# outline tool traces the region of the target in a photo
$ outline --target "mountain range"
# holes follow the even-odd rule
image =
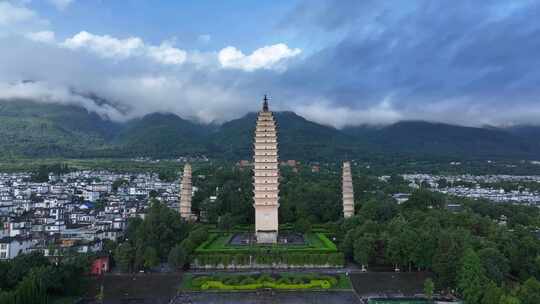
[[[215,158],[233,160],[250,159],[256,113],[249,113],[243,117],[218,125],[213,124],[207,125],[194,122],[169,113],[154,113],[122,123],[109,120],[78,106],[17,100],[13,101],[0,101],[0,157],[133,157],[144,156],[160,158],[170,158],[185,155],[204,155]],[[310,121],[292,112],[276,112],[275,116],[279,127],[279,146],[281,158],[314,161],[367,158],[380,156],[437,157],[466,159],[481,158],[540,159],[540,126],[520,126],[509,128],[483,127],[469,127],[421,121],[404,121],[385,126],[366,126],[348,127],[340,130]]]

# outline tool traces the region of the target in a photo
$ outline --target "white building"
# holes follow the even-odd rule
[[[84,200],[90,201],[93,202],[97,201],[100,197],[100,192],[90,191],[87,190],[83,192],[83,196]]]
[[[23,237],[5,237],[0,240],[0,260],[4,260],[16,258],[15,257],[20,254],[27,253],[31,250],[29,249],[36,243],[31,238]]]

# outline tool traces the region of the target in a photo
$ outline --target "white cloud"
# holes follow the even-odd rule
[[[0,25],[11,25],[24,22],[30,21],[37,18],[37,14],[33,11],[25,7],[21,6],[15,6],[8,2],[4,1],[5,2],[0,2]]]
[[[78,105],[103,117],[118,121],[125,120],[126,117],[116,109],[109,105],[98,105],[92,100],[79,95],[73,94],[70,90],[65,87],[52,85],[44,82],[21,82],[13,84],[2,82],[0,82],[0,99],[7,100],[14,100],[21,99],[47,103],[65,104]]]
[[[346,126],[353,126],[365,124],[389,124],[404,119],[403,115],[391,106],[392,105],[387,98],[378,104],[369,106],[364,109],[354,109],[349,107],[337,106],[329,102],[317,102],[295,107],[295,112],[310,120],[338,128],[342,128]]]
[[[229,88],[227,84],[216,81],[192,81],[190,75],[162,75],[158,76],[150,75],[141,75],[112,78],[107,80],[101,88],[101,93],[114,100],[130,100],[132,108],[128,115],[132,117],[139,117],[154,112],[167,112],[174,113],[186,119],[192,119],[206,123],[215,122],[223,122],[235,118],[245,113],[247,104],[252,100],[239,89]]]
[[[62,45],[65,47],[72,49],[87,49],[104,58],[113,58],[124,59],[141,52],[144,47],[143,40],[137,37],[132,37],[124,39],[119,39],[106,35],[101,36],[92,34],[86,31],[82,31],[71,38],[66,39]]]
[[[218,53],[219,62],[223,68],[240,69],[246,71],[253,71],[259,69],[281,69],[284,67],[280,63],[289,58],[295,57],[301,53],[301,50],[297,48],[291,49],[286,45],[282,43],[263,47],[256,50],[250,55],[246,55],[234,47],[230,46],[223,49]]]
[[[121,60],[137,56],[145,56],[160,64],[169,65],[179,65],[185,62],[187,55],[186,51],[172,47],[169,43],[165,42],[158,46],[146,45],[140,37],[131,37],[123,39],[116,38],[108,35],[97,35],[83,31],[66,40],[60,45],[67,48],[76,50],[81,49],[85,49],[96,54],[101,57]]]
[[[55,41],[55,33],[51,31],[41,31],[37,32],[32,32],[25,34],[25,37],[33,41],[45,43],[54,43]]]
[[[49,2],[53,5],[59,10],[65,10],[69,5],[73,3],[73,0],[49,0]]]
[[[171,64],[176,65],[184,63],[186,59],[187,55],[186,51],[175,48],[166,43],[162,43],[159,47],[152,46],[148,47],[148,56],[160,63],[165,64]]]

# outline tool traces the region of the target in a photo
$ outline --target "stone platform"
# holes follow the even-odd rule
[[[282,245],[306,245],[306,243],[303,235],[299,233],[279,233],[277,240],[277,244]],[[257,244],[256,238],[254,233],[249,233],[237,233],[233,235],[229,241],[229,245],[236,245],[234,246],[243,245],[250,245]]]

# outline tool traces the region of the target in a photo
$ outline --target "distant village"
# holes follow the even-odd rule
[[[481,175],[477,176],[468,174],[451,176],[444,175],[416,174],[403,174],[403,178],[410,183],[410,188],[418,188],[423,185],[441,193],[476,199],[482,198],[496,202],[507,203],[516,203],[535,206],[540,204],[540,192],[528,189],[524,186],[518,190],[507,191],[500,187],[487,187],[481,185],[496,185],[502,182],[520,183],[531,182],[540,184],[540,176],[525,176],[503,175]]]
[[[175,209],[179,209],[180,180],[169,182],[161,181],[156,173],[115,173],[104,171],[78,171],[59,175],[50,174],[47,182],[31,182],[31,173],[0,173],[0,260],[11,259],[19,254],[39,250],[49,257],[60,257],[68,250],[81,253],[102,252],[105,239],[114,241],[122,237],[130,217],[144,217],[151,196]],[[540,205],[540,193],[526,189],[508,191],[498,188],[482,188],[481,184],[505,181],[514,182],[531,182],[540,183],[540,176],[520,176],[500,175],[478,176],[468,175],[444,176],[425,174],[404,174],[403,177],[412,189],[422,186],[444,193],[463,197],[488,199],[492,201],[533,205]],[[399,204],[408,199],[408,193],[398,193],[393,196]],[[388,180],[390,176],[379,176],[380,180]],[[311,171],[318,172],[318,166],[312,166]],[[248,162],[236,164],[241,167]],[[193,194],[198,188],[193,187]],[[291,163],[283,163],[287,165],[295,165]]]
[[[0,260],[11,259],[21,253],[40,250],[48,257],[60,256],[67,250],[81,253],[102,252],[104,240],[116,240],[122,236],[130,217],[144,217],[149,197],[153,197],[174,208],[178,208],[180,181],[164,182],[159,179],[157,174],[148,173],[122,174],[99,171],[77,171],[58,176],[50,174],[47,182],[39,183],[31,181],[31,173],[0,173],[0,223],[2,223],[0,233]]]

